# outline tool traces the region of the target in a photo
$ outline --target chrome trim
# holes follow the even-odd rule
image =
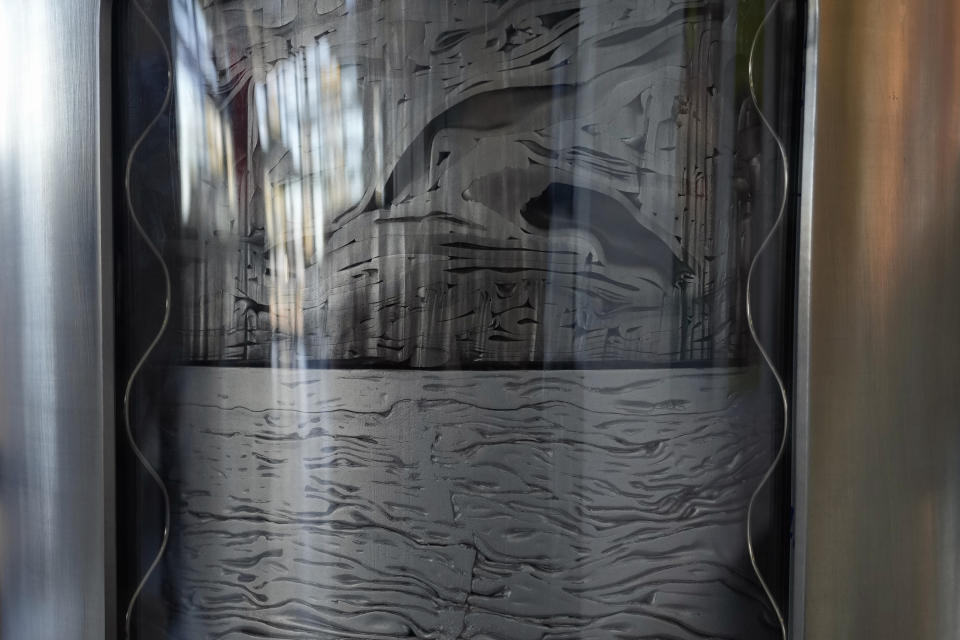
[[[754,322],[752,288],[757,266],[773,239],[781,233],[789,199],[791,166],[786,147],[777,129],[769,120],[758,100],[754,74],[755,55],[757,43],[767,23],[779,8],[779,0],[772,0],[753,37],[748,56],[748,83],[751,102],[768,136],[772,138],[778,153],[782,175],[781,194],[775,218],[751,260],[747,275],[745,295],[745,313],[750,336],[766,367],[770,376],[774,379],[782,407],[783,417],[780,436],[775,455],[753,492],[748,503],[746,522],[746,543],[749,559],[755,575],[777,620],[782,640],[787,640],[787,628],[783,609],[772,592],[757,562],[752,531],[754,510],[758,497],[764,490],[773,474],[778,470],[785,455],[790,436],[790,399],[780,370],[764,346]]]
[[[99,187],[98,218],[98,235],[100,240],[98,258],[101,271],[100,283],[102,354],[102,392],[104,412],[103,443],[104,489],[104,640],[115,640],[118,636],[117,622],[118,610],[116,539],[116,458],[115,409],[116,405],[115,376],[115,328],[113,250],[113,149],[112,88],[113,0],[99,0],[99,21],[97,39],[99,46],[99,98],[97,183]]]
[[[798,177],[799,209],[797,252],[796,313],[793,399],[793,463],[792,478],[793,502],[789,626],[789,637],[795,640],[804,639],[804,605],[807,510],[807,475],[809,468],[809,381],[810,367],[809,356],[812,237],[814,206],[814,172],[816,143],[817,93],[817,76],[819,44],[819,0],[809,0],[808,5],[806,30],[803,123],[800,173]]]

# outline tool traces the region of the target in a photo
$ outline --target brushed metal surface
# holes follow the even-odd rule
[[[0,325],[4,329],[0,343],[0,637],[7,639],[110,639],[113,564],[107,519],[111,516],[112,430],[113,403],[109,378],[109,309],[108,230],[101,226],[100,208],[105,206],[106,162],[102,105],[107,22],[97,0],[57,1],[5,0],[0,9],[0,267],[3,280]]]
[[[807,386],[809,447],[804,638],[957,639],[960,596],[960,418],[957,413],[960,307],[957,285],[960,274],[960,44],[960,3],[940,0],[821,0],[813,215],[810,239],[810,291]]]

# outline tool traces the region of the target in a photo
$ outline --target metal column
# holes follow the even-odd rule
[[[820,0],[819,53],[814,83],[816,128],[810,141],[807,214],[802,226],[798,392],[799,446],[798,558],[799,597],[795,604],[795,638],[940,639],[957,638],[960,595],[960,431],[957,368],[960,361],[960,45],[960,3],[937,0]]]
[[[110,235],[101,213],[108,210],[109,125],[104,89],[109,83],[106,11],[98,0],[44,1],[6,0],[0,8],[0,265],[3,298],[0,308],[0,583],[0,635],[4,640],[87,639],[112,638],[114,568],[112,530],[113,470]]]

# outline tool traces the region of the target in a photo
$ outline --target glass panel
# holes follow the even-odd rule
[[[171,495],[169,546],[133,610],[133,628],[142,638],[777,638],[779,628],[746,557],[746,506],[780,444],[782,407],[747,331],[745,294],[749,264],[776,216],[782,186],[778,150],[751,106],[746,67],[750,44],[767,7],[763,2],[623,0],[315,0],[173,1],[146,11],[171,46],[169,61],[136,8],[120,12],[121,95],[138,103],[125,113],[120,146],[126,152],[162,104],[167,68],[175,79],[175,98],[130,163],[133,210],[119,211],[122,371],[130,372],[160,327],[166,279],[130,217],[137,215],[171,273],[171,325],[132,388],[132,432]],[[156,487],[122,442],[127,490],[121,497],[121,592],[131,596],[163,540],[164,509]],[[768,27],[755,63],[764,107],[787,138],[794,118],[795,8],[789,2]],[[785,267],[780,235],[754,284],[754,315],[766,340],[784,354]],[[752,526],[768,577],[781,597],[786,536],[784,491],[780,482],[761,496]]]

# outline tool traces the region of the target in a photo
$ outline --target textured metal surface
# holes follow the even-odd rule
[[[110,639],[113,563],[110,537],[112,453],[110,424],[113,412],[108,350],[109,291],[108,230],[101,227],[102,181],[110,136],[101,128],[103,87],[102,49],[106,44],[100,2],[83,0],[73,2],[5,0],[0,8],[0,266],[3,275],[0,350],[0,635],[5,639]]]
[[[800,374],[806,378],[809,448],[805,559],[805,638],[954,640],[960,632],[960,420],[957,410],[960,312],[960,80],[960,3],[937,0],[821,0],[813,217],[809,238],[809,281],[808,368]]]

